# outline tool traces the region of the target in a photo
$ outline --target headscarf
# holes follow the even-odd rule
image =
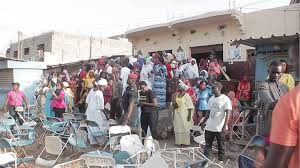
[[[199,76],[199,72],[197,63],[196,59],[192,58],[190,61],[188,68],[189,79],[190,78],[198,78]],[[191,62],[194,61],[195,63],[193,66]]]
[[[150,56],[145,58],[145,63],[148,64],[152,61],[152,57]]]
[[[189,81],[189,80],[186,79],[182,82],[184,82],[184,84],[188,86],[187,92],[190,96],[192,100],[194,105],[196,104],[197,100],[197,95],[194,89],[191,85]]]
[[[189,85],[188,87],[184,82],[180,80],[179,83],[179,89],[182,90],[187,91],[189,89]]]
[[[63,73],[65,76],[64,75],[65,81],[69,82],[70,80],[70,76],[67,70],[63,70]]]

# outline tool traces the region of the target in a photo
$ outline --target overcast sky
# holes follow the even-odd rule
[[[229,0],[0,0],[1,5],[0,14],[0,52],[4,53],[10,42],[17,42],[17,30],[23,32],[25,38],[28,37],[53,30],[58,31],[78,33],[105,37],[124,33],[127,30],[138,27],[165,22],[173,19],[190,16],[212,11],[229,9]],[[231,7],[241,8],[242,12],[248,12],[256,10],[288,5],[291,0],[235,0],[231,0]]]

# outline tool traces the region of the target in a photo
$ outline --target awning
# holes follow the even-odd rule
[[[286,36],[285,34],[282,36],[276,36],[272,35],[272,36],[267,38],[261,37],[256,39],[251,37],[249,39],[245,39],[235,40],[232,42],[231,41],[231,45],[237,45],[241,44],[249,46],[254,47],[261,45],[276,44],[289,44],[298,38],[299,38],[299,34],[297,33],[294,35]]]

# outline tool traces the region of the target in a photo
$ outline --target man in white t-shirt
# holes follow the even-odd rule
[[[227,129],[228,115],[232,109],[232,107],[230,99],[225,95],[221,93],[221,91],[223,87],[221,83],[220,82],[216,82],[212,84],[212,92],[214,95],[209,99],[208,104],[208,109],[209,111],[206,115],[203,123],[201,124],[202,128],[205,126],[205,147],[204,154],[207,158],[210,155],[214,139],[216,138],[217,139],[218,149],[218,159],[221,163],[224,159],[225,155],[225,138],[224,133]]]

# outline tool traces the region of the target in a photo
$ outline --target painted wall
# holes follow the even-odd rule
[[[33,104],[34,96],[33,98],[34,92],[34,91],[37,87],[39,82],[40,81],[43,74],[43,70],[37,69],[15,69],[13,70],[14,76],[14,81],[19,82],[20,84],[20,90],[24,91],[25,95],[26,95],[30,102],[30,104]]]
[[[228,61],[228,57],[227,52],[233,48],[230,44],[231,39],[234,37],[242,37],[242,33],[240,31],[240,27],[235,21],[231,20],[227,20],[222,23],[213,23],[202,25],[196,25],[188,29],[183,29],[178,31],[178,35],[174,37],[172,35],[172,31],[166,31],[154,33],[147,36],[142,37],[138,38],[129,38],[133,43],[133,47],[137,50],[135,51],[141,50],[144,55],[148,55],[149,52],[157,51],[162,50],[169,50],[169,49],[173,50],[173,53],[177,51],[177,50],[180,45],[188,56],[192,55],[191,54],[190,47],[205,46],[219,44],[223,44],[223,51],[224,61]],[[239,61],[246,61],[247,55],[245,50],[251,47],[241,46],[240,45],[242,53],[242,59]],[[218,30],[218,26],[221,24],[225,24],[228,26],[222,31]],[[193,34],[191,34],[190,31],[192,29],[197,31]],[[148,41],[144,40],[147,38],[151,40]]]
[[[228,62],[228,52],[235,47],[230,45],[230,41],[237,39],[247,39],[251,37],[256,38],[265,37],[269,37],[273,34],[274,35],[282,36],[284,34],[289,35],[293,35],[298,32],[299,34],[300,26],[300,20],[299,16],[300,4],[295,4],[289,6],[267,10],[260,11],[249,13],[241,13],[239,22],[236,20],[219,21],[214,23],[203,23],[205,24],[191,26],[182,30],[174,30],[179,32],[179,35],[175,37],[172,36],[173,30],[169,28],[161,29],[162,31],[159,29],[145,30],[136,37],[132,37],[128,35],[129,40],[133,43],[133,47],[138,51],[141,50],[145,56],[150,52],[155,51],[172,49],[174,53],[180,45],[183,48],[187,55],[191,55],[190,51],[190,47],[211,45],[218,44],[223,44],[223,60]],[[247,58],[246,49],[254,49],[247,46],[240,45],[242,59],[239,61],[246,61]],[[227,26],[224,30],[224,34],[216,27],[221,24],[226,24]],[[190,32],[191,28],[197,31],[193,35]],[[146,38],[151,40],[147,41],[146,42]],[[241,27],[244,31],[240,31]]]

